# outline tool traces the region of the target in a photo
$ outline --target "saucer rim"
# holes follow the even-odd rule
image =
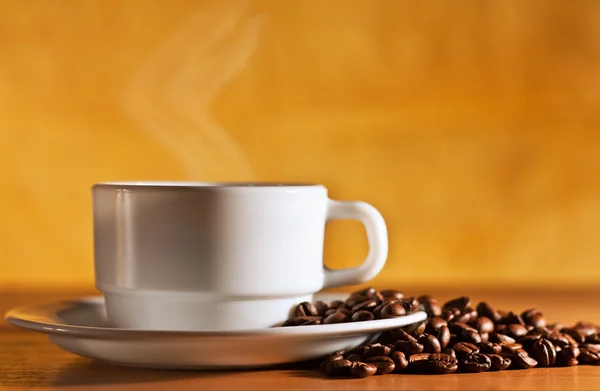
[[[327,335],[340,336],[369,333],[374,333],[401,327],[426,320],[428,315],[422,311],[400,317],[387,319],[380,319],[369,321],[287,327],[277,327],[254,329],[230,330],[203,330],[199,331],[189,330],[152,330],[117,328],[98,326],[81,326],[49,321],[51,314],[72,305],[104,305],[104,296],[98,296],[85,296],[72,299],[55,301],[19,306],[8,311],[5,316],[5,320],[14,326],[41,333],[75,337],[116,339],[147,338],[157,338],[224,337],[228,338],[261,336],[280,337],[292,336],[309,338],[315,336],[322,337]],[[338,296],[334,293],[325,293],[329,297]],[[338,294],[343,298],[348,295]],[[321,295],[316,293],[315,298]]]

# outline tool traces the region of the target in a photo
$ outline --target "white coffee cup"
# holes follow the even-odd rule
[[[113,327],[153,330],[234,330],[270,327],[284,320],[293,305],[303,301],[310,301],[314,293],[324,288],[358,284],[370,280],[383,268],[388,252],[387,231],[383,218],[375,208],[363,202],[343,202],[328,199],[326,187],[319,185],[251,183],[137,182],[99,183],[93,187],[94,243],[96,286],[105,296],[108,320]],[[358,267],[332,271],[323,265],[323,247],[326,222],[334,219],[357,219],[365,225],[370,249],[366,260]]]

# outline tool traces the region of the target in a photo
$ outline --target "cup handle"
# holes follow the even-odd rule
[[[369,246],[369,252],[364,262],[359,267],[338,270],[334,270],[324,267],[324,288],[339,287],[339,286],[360,284],[369,280],[376,276],[382,269],[386,261],[388,253],[388,240],[386,224],[381,214],[372,206],[364,202],[358,201],[339,201],[329,200],[327,216],[327,221],[339,219],[355,219],[361,221],[365,227]]]

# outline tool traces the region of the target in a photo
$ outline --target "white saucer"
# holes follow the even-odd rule
[[[319,358],[341,349],[349,349],[374,339],[379,332],[396,328],[424,320],[427,316],[423,311],[398,318],[337,324],[272,328],[244,331],[204,331],[200,332],[180,331],[152,331],[112,328],[107,325],[103,297],[89,297],[75,300],[28,306],[10,310],[6,316],[8,322],[19,327],[47,334],[50,340],[65,350],[84,357],[126,366],[178,369],[230,369],[268,366]],[[315,300],[330,301],[343,298],[347,295],[333,294],[316,294]]]

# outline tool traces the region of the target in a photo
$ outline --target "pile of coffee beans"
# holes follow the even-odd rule
[[[361,346],[347,352],[339,351],[335,352],[321,363],[321,370],[330,376],[363,377],[393,373],[415,373],[448,374],[458,372],[470,372],[499,371],[507,369],[528,369],[536,367],[587,365],[600,365],[600,327],[589,323],[579,322],[570,328],[560,324],[547,324],[542,312],[537,309],[529,309],[519,313],[496,310],[484,301],[473,306],[468,297],[461,297],[448,301],[441,307],[433,297],[425,296],[406,298],[398,291],[379,291],[369,288],[351,294],[344,302],[340,301],[327,304],[320,302],[299,304],[284,325],[295,326],[360,321],[401,316],[420,310],[425,311],[429,317],[426,321],[382,333],[376,343]]]

